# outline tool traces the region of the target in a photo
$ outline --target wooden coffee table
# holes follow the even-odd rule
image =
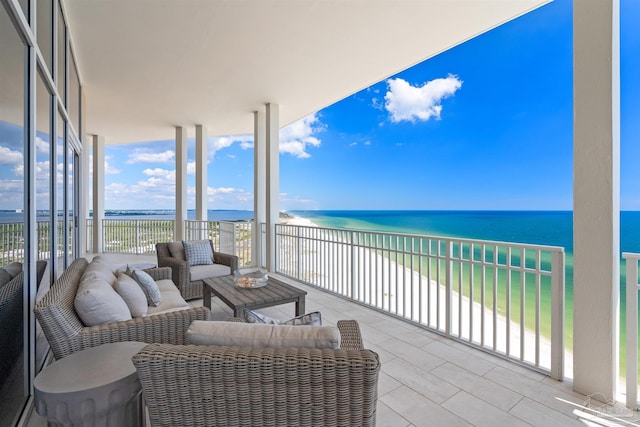
[[[240,288],[235,285],[233,275],[220,277],[203,279],[203,305],[211,310],[211,296],[213,294],[219,298],[234,311],[234,317],[243,318],[243,309],[256,309],[278,305],[291,302],[295,302],[295,315],[297,316],[305,313],[305,297],[307,292],[287,284],[282,281],[275,278],[270,275],[266,286],[259,288]]]

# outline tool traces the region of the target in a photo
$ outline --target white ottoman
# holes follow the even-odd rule
[[[35,405],[37,413],[47,418],[49,426],[143,426],[141,389],[136,370],[130,359],[148,344],[139,342],[120,342],[102,345],[74,353],[45,367],[35,379]]]

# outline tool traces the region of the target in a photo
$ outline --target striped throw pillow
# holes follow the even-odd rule
[[[202,265],[208,265],[213,264],[213,254],[212,250],[211,245],[208,241],[200,242],[183,241],[184,248],[186,260],[189,266]]]

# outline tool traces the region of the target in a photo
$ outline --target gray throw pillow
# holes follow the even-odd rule
[[[178,242],[172,242],[168,243],[168,249],[171,256],[181,261],[186,261],[184,247],[182,242],[180,241],[176,241]]]
[[[21,271],[22,273],[22,263],[18,262],[14,262],[4,266],[3,269],[9,274],[12,279],[17,276]]]
[[[157,307],[161,304],[161,295],[158,286],[151,276],[147,273],[141,270],[134,270],[132,271],[128,269],[126,273],[130,275],[138,284],[142,289],[146,297],[148,306]]]
[[[208,265],[213,264],[213,253],[211,245],[208,241],[193,242],[191,241],[183,241],[184,248],[186,260],[189,266],[198,265]]]
[[[244,320],[248,323],[259,323],[266,324],[287,325],[294,326],[298,325],[317,326],[322,326],[321,313],[318,311],[304,314],[285,321],[279,321],[270,317],[245,308],[244,311]]]
[[[4,268],[0,269],[0,288],[2,287],[10,281],[12,280],[12,278],[10,274],[4,269],[2,269]]]

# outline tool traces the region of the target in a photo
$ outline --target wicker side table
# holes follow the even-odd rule
[[[101,345],[74,353],[45,367],[35,379],[35,407],[38,414],[47,418],[49,426],[143,426],[141,387],[136,370],[130,359],[147,344],[139,342],[120,342]]]

